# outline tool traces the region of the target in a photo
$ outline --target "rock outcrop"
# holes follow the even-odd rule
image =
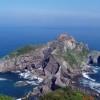
[[[100,66],[100,52],[96,51],[92,51],[89,56],[89,61],[88,61],[90,65],[99,66]]]
[[[66,35],[61,35],[59,38],[40,47],[33,51],[32,50],[25,54],[20,55],[18,56],[10,57],[10,55],[8,55],[0,60],[0,72],[16,71],[20,71],[27,70],[28,72],[28,74],[23,77],[29,78],[35,77],[44,79],[43,80],[41,85],[40,85],[31,92],[31,96],[37,95],[40,96],[52,90],[54,90],[60,87],[64,87],[69,85],[72,78],[77,75],[81,73],[82,70],[87,62],[88,58],[90,53],[88,48],[87,45],[81,44],[83,43],[78,43],[72,36]],[[90,61],[91,63],[93,62],[91,61]],[[85,64],[83,64],[84,62]],[[25,84],[26,86],[26,83]]]

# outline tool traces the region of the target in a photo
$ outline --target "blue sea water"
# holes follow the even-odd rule
[[[35,86],[28,85],[26,86],[22,86],[18,87],[14,86],[14,82],[15,83],[18,81],[22,81],[26,80],[21,78],[17,75],[19,74],[11,73],[0,73],[0,94],[4,94],[17,98],[25,96],[25,94],[27,94],[31,89],[35,87]]]
[[[21,28],[0,28],[0,57],[2,57],[6,55],[7,54],[8,54],[17,48],[25,45],[34,44],[40,44],[45,43],[49,41],[51,41],[56,38],[62,33],[66,33],[70,34],[76,38],[76,40],[80,41],[81,42],[85,43],[89,45],[90,49],[96,50],[100,50],[99,43],[100,45],[100,28],[84,28],[80,27],[74,28],[33,28],[35,27],[28,28],[25,27]]]
[[[67,33],[71,35],[76,38],[77,41],[82,42],[89,45],[89,48],[93,50],[97,50],[100,51],[100,28],[90,28],[86,27],[84,28],[80,27],[74,28],[34,28],[36,27],[24,28],[26,27],[21,28],[15,27],[17,28],[0,28],[0,58],[1,58],[6,55],[10,53],[14,50],[20,47],[25,45],[36,44],[43,44],[47,42],[51,41],[57,38],[60,34],[65,33]],[[8,73],[4,74],[0,74],[0,79],[8,79],[6,80],[0,80],[0,94],[5,94],[18,98],[22,96],[30,90],[30,89],[35,86],[26,86],[18,88],[19,87],[14,87],[14,82],[22,80],[15,74]],[[96,87],[97,86],[99,90],[100,86],[100,72],[98,67],[96,73],[89,74],[89,77],[95,79],[94,87],[96,83],[97,84]],[[85,78],[84,83],[85,84],[90,82],[85,82],[88,81],[92,81],[90,80],[86,80]],[[93,84],[92,85],[93,87]]]

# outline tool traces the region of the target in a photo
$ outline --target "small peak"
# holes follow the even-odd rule
[[[58,37],[61,39],[73,41],[75,42],[75,39],[73,37],[66,33],[67,34],[62,34]]]
[[[64,38],[68,37],[68,34],[62,34],[58,37],[61,39],[65,39]]]

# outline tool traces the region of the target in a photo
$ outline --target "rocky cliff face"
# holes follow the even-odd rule
[[[88,60],[89,64],[96,66],[100,66],[100,52],[96,51],[92,51],[89,56],[89,62]]]
[[[28,70],[29,72],[29,74],[25,77],[31,77],[35,76],[36,77],[44,79],[42,85],[39,86],[32,91],[34,92],[31,92],[31,95],[42,95],[52,90],[54,90],[60,87],[64,87],[68,85],[73,77],[78,74],[80,74],[81,70],[83,69],[86,64],[88,59],[88,54],[89,56],[90,52],[87,46],[81,43],[78,43],[72,36],[66,35],[61,35],[60,37],[55,40],[44,45],[43,45],[35,50],[34,51],[32,50],[24,54],[16,55],[15,55],[12,57],[9,56],[11,55],[8,55],[0,60],[0,72],[17,71]]]

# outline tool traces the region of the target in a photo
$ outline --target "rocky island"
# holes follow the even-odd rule
[[[89,72],[93,71],[91,66],[94,65],[100,65],[100,52],[94,51],[89,50],[88,46],[82,43],[77,42],[72,36],[65,34],[61,34],[58,38],[53,41],[47,43],[47,44],[31,46],[27,46],[20,48],[16,50],[10,54],[4,57],[0,60],[0,72],[4,73],[9,72],[13,73],[17,73],[19,74],[21,78],[30,79],[31,81],[32,82],[26,81],[20,81],[14,84],[17,86],[19,86],[31,84],[38,84],[37,87],[32,89],[25,98],[21,99],[24,100],[27,98],[30,98],[30,100],[38,100],[44,95],[52,91],[62,88],[66,87],[70,87],[72,88],[76,82],[75,82],[74,78],[83,73],[81,72]],[[97,92],[92,92],[94,93],[93,98],[95,95],[98,96],[100,95],[95,93]],[[91,95],[90,92],[89,95]],[[42,99],[45,100],[47,99]]]

